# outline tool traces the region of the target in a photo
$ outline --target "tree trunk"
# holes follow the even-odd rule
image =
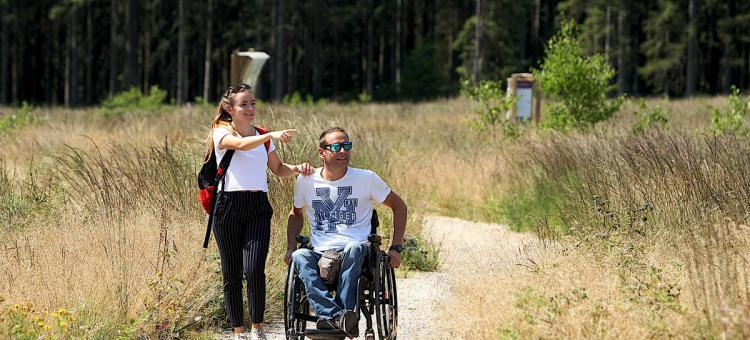
[[[151,47],[153,32],[157,32],[158,28],[156,22],[156,12],[158,5],[158,0],[149,0],[144,2],[147,9],[145,13],[148,23],[144,25],[144,37],[142,43],[143,58],[142,65],[143,70],[142,77],[142,88],[146,91],[150,91],[151,83],[151,76],[153,71],[154,61],[153,52]]]
[[[210,90],[211,68],[212,37],[213,33],[213,21],[212,0],[207,0],[207,27],[205,45],[204,77],[203,86],[203,102],[209,102]]]
[[[187,30],[185,18],[186,15],[185,10],[185,0],[178,0],[178,42],[177,79],[176,100],[179,105],[184,104],[186,100],[186,81],[187,77],[186,70],[186,30]]]
[[[7,104],[9,100],[9,93],[8,89],[9,81],[8,63],[9,55],[8,51],[9,47],[9,31],[10,27],[8,17],[8,6],[3,3],[0,7],[0,29],[0,104]]]
[[[430,38],[434,36],[435,30],[435,23],[436,11],[437,7],[435,1],[436,0],[424,0],[424,7],[422,13],[422,36],[425,40]]]
[[[128,23],[128,30],[126,48],[127,53],[126,74],[125,73],[127,87],[130,88],[138,86],[138,44],[138,32],[139,22],[138,0],[129,0],[128,5],[128,13],[127,17]]]
[[[94,8],[92,2],[89,2],[87,7],[86,20],[86,56],[85,63],[86,61],[85,82],[85,101],[87,105],[93,103],[93,71],[94,73],[93,64],[94,60],[93,43],[93,32],[94,28],[93,21],[93,12]]]
[[[116,32],[118,24],[118,17],[116,7],[116,0],[110,0],[110,34],[109,57],[109,95],[113,96],[115,92],[116,80],[117,74],[116,70],[117,52]]]
[[[396,9],[395,21],[396,25],[395,29],[394,46],[395,44],[394,79],[396,84],[397,92],[401,81],[401,65],[402,43],[402,0],[397,0]]]
[[[319,47],[322,40],[321,37],[321,25],[318,20],[313,19],[311,24],[312,28],[311,47],[309,50],[311,54],[312,91],[313,96],[317,97],[322,94],[322,85],[321,58],[320,59],[321,52]],[[321,10],[320,6],[312,6],[312,18],[320,18]]]
[[[617,73],[618,91],[621,95],[630,92],[631,59],[630,58],[630,41],[628,19],[628,0],[620,0],[618,18],[618,68]]]
[[[386,33],[387,25],[383,25],[381,31],[380,29],[378,52],[378,72],[377,83],[382,85],[384,74],[385,50],[385,45],[386,41],[385,37]]]
[[[285,59],[284,53],[286,48],[284,40],[284,0],[276,0],[276,5],[277,3],[275,14],[276,19],[275,36],[275,58],[274,66],[275,64],[274,81],[274,100],[279,102],[283,99],[284,93],[284,87],[285,69],[284,65]]]
[[[611,33],[612,31],[611,26],[612,28],[611,14],[612,10],[610,4],[606,4],[606,12],[605,17],[606,23],[605,28],[606,26],[605,39],[604,48],[605,54],[608,58],[612,56],[610,54],[611,46],[612,35]]]
[[[19,79],[20,59],[21,52],[18,43],[13,50],[14,50],[12,58],[11,69],[11,103],[15,105],[19,103],[19,85],[18,83]]]
[[[541,0],[534,0],[534,5],[533,9],[534,11],[532,23],[532,40],[531,44],[532,50],[532,54],[531,58],[533,64],[534,63],[541,58],[540,48],[541,44],[540,28],[541,22]]]
[[[475,27],[475,38],[472,75],[472,79],[475,83],[479,81],[479,77],[481,70],[481,47],[480,43],[482,35],[481,10],[481,0],[476,0],[475,13],[476,22]]]
[[[75,6],[71,6],[68,15],[67,33],[66,31],[68,44],[67,49],[66,67],[65,98],[65,105],[69,107],[78,105],[78,79],[77,44],[77,24],[78,20],[77,15],[77,9]]]
[[[697,0],[689,0],[689,21],[687,47],[687,64],[685,90],[685,96],[692,96],[695,92],[697,87],[698,65],[698,56],[697,23],[697,19],[699,12]]]
[[[374,5],[375,7],[374,0],[370,0],[367,13],[367,52],[365,66],[366,83],[365,90],[368,95],[372,95],[374,86],[373,64],[374,56]]]

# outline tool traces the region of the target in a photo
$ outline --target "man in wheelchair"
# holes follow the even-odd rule
[[[286,263],[292,262],[304,285],[308,300],[318,318],[316,325],[319,330],[338,329],[350,337],[358,336],[358,315],[354,311],[358,297],[358,281],[368,249],[368,236],[371,230],[371,219],[373,215],[373,202],[382,203],[393,211],[393,234],[388,254],[390,267],[397,268],[400,264],[400,257],[407,216],[407,208],[403,200],[373,171],[349,167],[352,144],[344,128],[329,128],[320,135],[318,153],[323,162],[323,167],[316,169],[310,177],[298,176],[294,196],[294,206],[289,216]],[[318,263],[325,254],[325,259],[340,256],[340,270],[335,285],[335,297],[321,276]],[[296,238],[301,232],[304,222],[304,213],[310,221],[312,249],[297,248]],[[341,252],[333,255],[331,251]]]

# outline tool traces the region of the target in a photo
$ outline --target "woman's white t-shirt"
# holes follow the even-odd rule
[[[267,153],[265,145],[261,144],[253,149],[245,151],[239,150],[235,151],[224,179],[224,189],[219,184],[219,190],[228,191],[247,191],[247,190],[268,192],[267,168],[268,158],[268,153],[275,151],[275,146],[273,142],[271,142]],[[214,151],[216,155],[217,168],[226,152],[226,149],[219,149],[219,143],[225,136],[230,134],[229,130],[223,127],[216,127],[213,132]],[[258,135],[257,129],[254,135]]]

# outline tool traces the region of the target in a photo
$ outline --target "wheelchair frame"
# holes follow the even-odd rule
[[[389,264],[386,252],[380,249],[382,239],[376,232],[378,224],[377,212],[373,210],[372,229],[368,239],[370,245],[366,260],[363,266],[362,273],[358,280],[358,297],[354,312],[364,317],[366,322],[365,339],[396,339],[397,331],[397,297],[395,271]],[[303,339],[307,337],[313,339],[343,339],[347,336],[339,329],[328,330],[308,329],[307,322],[315,322],[319,319],[312,313],[303,282],[299,277],[293,262],[289,263],[285,282],[284,301],[284,319],[286,339]],[[298,248],[311,248],[309,237],[297,235]],[[377,328],[377,334],[373,329],[372,315],[376,315],[375,321]]]

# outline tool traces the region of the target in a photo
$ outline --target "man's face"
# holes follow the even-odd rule
[[[343,143],[348,141],[348,139],[344,133],[336,131],[328,134],[325,139],[326,148],[318,148],[318,152],[323,161],[325,166],[348,166],[351,153],[350,149],[346,151]],[[338,151],[331,151],[338,149]]]

